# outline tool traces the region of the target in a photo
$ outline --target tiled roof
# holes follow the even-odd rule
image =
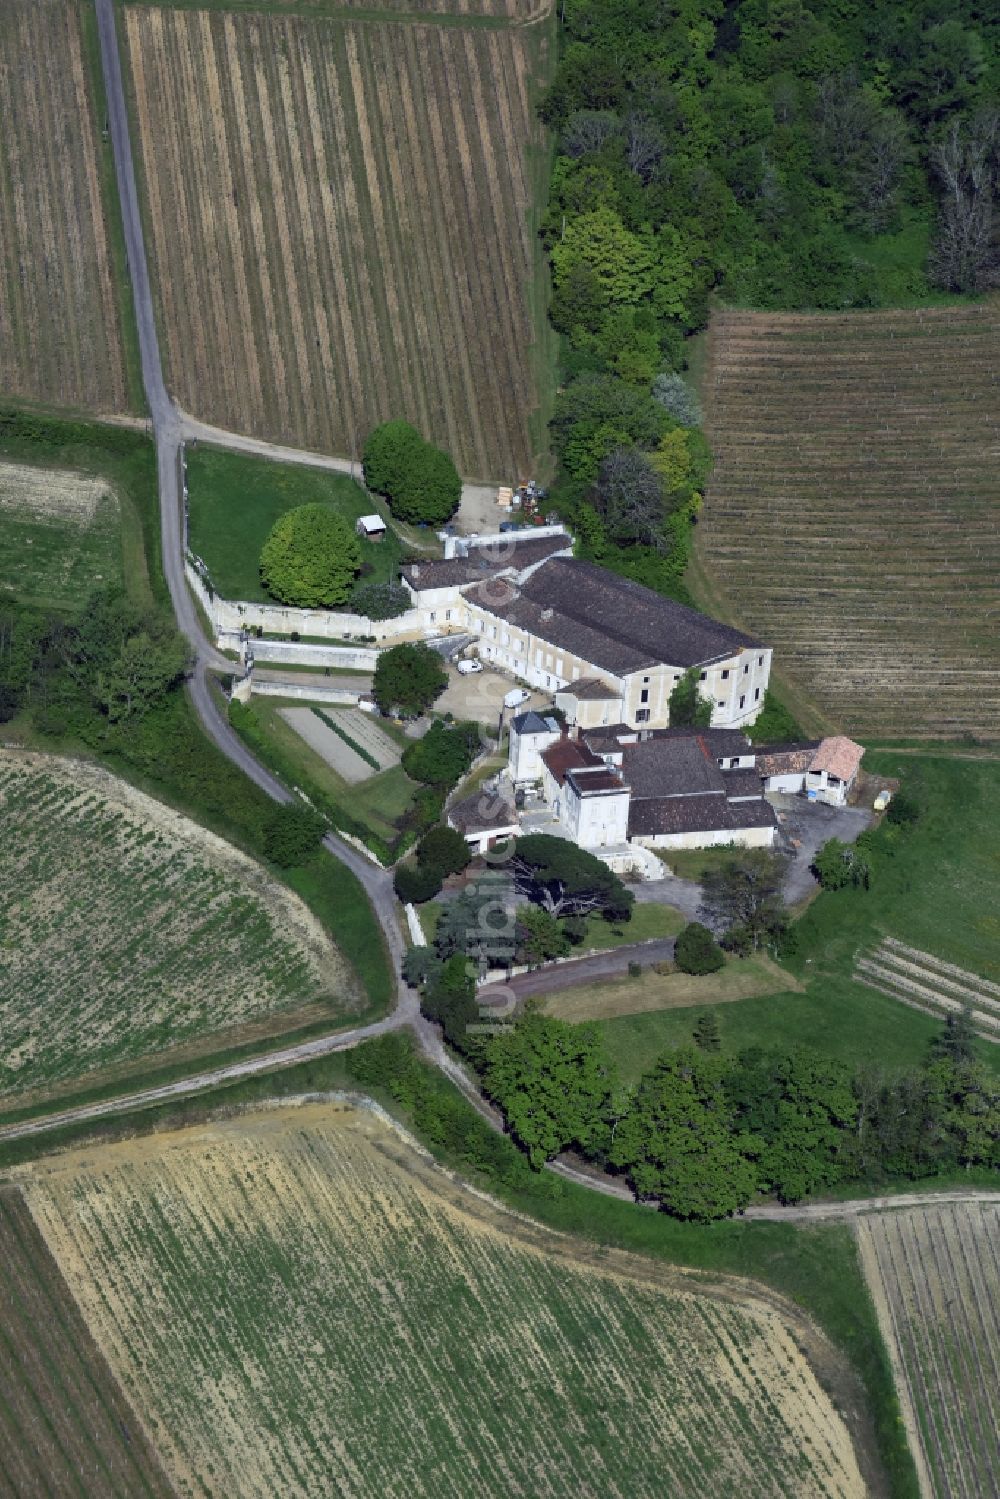
[[[566,773],[566,777],[580,794],[628,790],[621,778],[609,768],[583,767],[569,767]]]
[[[537,734],[555,732],[560,732],[560,727],[557,721],[553,719],[547,719],[532,709],[513,718],[510,722],[510,727],[521,735]]]
[[[761,772],[754,768],[724,770],[722,774],[726,795],[730,798],[760,797],[762,788]]]
[[[542,754],[542,758],[560,786],[564,783],[567,771],[571,769],[579,769],[590,766],[603,766],[603,762],[582,740],[574,740],[564,737],[548,747]]]
[[[503,795],[481,789],[452,805],[448,813],[448,823],[462,833],[484,832],[499,829],[518,828],[517,814],[514,805]]]
[[[552,557],[525,582],[518,598],[502,609],[504,618],[616,675],[663,662],[683,668],[719,660],[757,643],[748,636],[592,563],[572,558]]]
[[[763,798],[751,801],[729,802],[723,794],[652,798],[630,803],[628,836],[651,836],[656,834],[736,831],[776,826],[774,811]]]
[[[471,540],[468,556],[405,564],[401,574],[415,591],[472,584],[504,572],[518,573],[561,551],[567,551],[573,544],[569,534],[544,537],[519,536],[516,532],[504,536],[503,541],[478,546]]]
[[[652,737],[672,740],[698,738],[704,741],[712,755],[717,759],[751,755],[755,753],[748,737],[743,730],[719,728],[693,728],[689,725],[652,730]]]
[[[623,747],[623,775],[632,788],[633,799],[648,797],[686,796],[723,790],[723,778],[715,759],[703,738],[689,737],[677,739],[650,739]]]
[[[849,781],[857,771],[864,753],[864,748],[845,736],[833,736],[822,740],[814,758],[809,766],[809,771],[825,771],[843,781]]]
[[[564,693],[571,693],[580,700],[594,700],[617,699],[621,696],[619,690],[596,678],[582,678],[561,689]]]
[[[809,743],[772,747],[757,754],[756,765],[762,776],[772,776],[786,774],[801,774],[807,770],[819,745],[818,740]]]

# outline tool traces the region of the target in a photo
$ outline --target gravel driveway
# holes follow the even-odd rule
[[[792,906],[812,893],[817,883],[810,869],[811,862],[821,846],[830,838],[837,838],[846,843],[851,843],[872,823],[874,815],[870,809],[855,807],[836,807],[820,802],[810,802],[799,796],[772,794],[768,799],[778,815],[779,823],[778,847],[792,856],[786,878],[783,893],[786,904]]]

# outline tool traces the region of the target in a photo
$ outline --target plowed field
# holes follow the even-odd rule
[[[405,416],[450,450],[465,475],[496,478],[529,469],[534,443],[530,418],[537,401],[532,308],[538,252],[530,220],[542,140],[532,106],[551,51],[550,23],[496,27],[398,23],[388,16],[377,25],[335,18],[127,7],[125,23],[150,234],[171,384],[183,406],[216,425],[320,451],[358,454],[369,427],[390,416]]]
[[[969,1203],[872,1214],[859,1220],[858,1234],[861,1257],[893,1364],[900,1399],[924,1495],[931,1499],[994,1499],[1000,1488],[1000,1320],[997,1309],[1000,1284],[1000,1210],[996,1205]]]
[[[126,376],[101,184],[98,125],[90,74],[82,48],[80,0],[4,0],[0,7],[0,118],[4,137],[0,153],[0,393],[102,412],[127,410]]]
[[[849,1434],[800,1351],[794,1325],[737,1282],[725,1300],[661,1266],[549,1235],[459,1186],[368,1111],[314,1102],[33,1164],[24,1187],[32,1216],[76,1295],[90,1331],[132,1393],[179,1491],[240,1496],[395,1496],[598,1495],[624,1499],[718,1495],[861,1496],[865,1491]]]
[[[995,738],[1000,731],[1000,491],[995,480],[1000,447],[1000,301],[983,305],[841,315],[763,314],[728,310],[712,321],[705,408],[715,460],[699,534],[699,552],[730,613],[774,647],[776,665],[838,725],[858,734],[939,738],[968,732]]]
[[[172,1491],[143,1430],[88,1331],[58,1269],[17,1192],[0,1192],[0,1432],[3,1493],[25,1499],[67,1495],[114,1496],[118,1499],[167,1498]]]

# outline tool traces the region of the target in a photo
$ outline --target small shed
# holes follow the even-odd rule
[[[482,786],[478,791],[454,804],[446,816],[449,825],[459,831],[474,854],[485,854],[499,842],[516,836],[519,831],[519,821],[515,807],[505,791]]]
[[[386,524],[380,514],[374,513],[359,517],[356,523],[356,531],[358,535],[367,540],[377,542],[381,542],[386,533]]]

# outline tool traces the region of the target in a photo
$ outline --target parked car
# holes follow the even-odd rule
[[[482,672],[483,666],[479,659],[469,658],[458,661],[457,669],[460,674],[466,675]]]
[[[522,688],[515,688],[508,692],[504,697],[503,704],[505,708],[513,708],[518,706],[527,700],[530,696],[530,692]]]

